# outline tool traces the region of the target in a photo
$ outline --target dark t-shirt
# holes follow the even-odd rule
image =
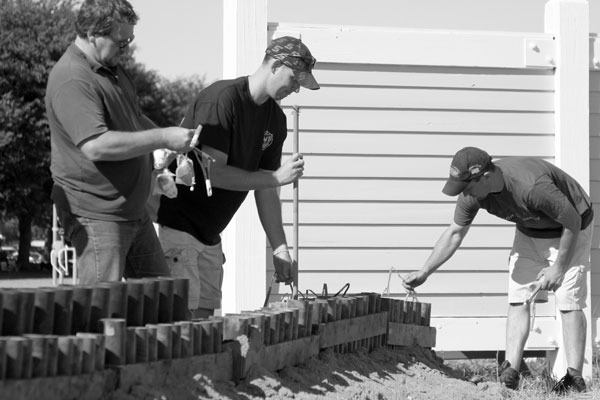
[[[516,228],[530,237],[541,238],[553,238],[561,236],[563,227],[574,229],[580,220],[582,231],[592,222],[593,214],[590,199],[578,183],[566,173],[557,167],[543,160],[527,157],[512,157],[499,160],[494,163],[502,172],[504,187],[501,192],[489,194],[485,199],[480,200],[468,195],[460,194],[455,209],[454,221],[461,226],[470,225],[481,207],[490,213],[506,220],[516,223]]]
[[[232,80],[218,81],[203,90],[187,111],[182,126],[193,129],[199,124],[203,125],[199,140],[198,147],[205,145],[212,147],[228,155],[228,165],[249,171],[256,171],[260,169],[275,170],[280,167],[282,146],[287,134],[286,116],[277,103],[271,98],[261,105],[255,104],[250,95],[247,76]],[[213,188],[211,197],[207,197],[202,171],[193,157],[197,185],[192,192],[188,186],[178,185],[178,196],[172,200],[162,195],[158,216],[158,223],[190,234],[205,244],[212,245],[220,242],[220,234],[228,224],[247,195],[248,191],[235,191],[218,188]]]
[[[110,130],[127,132],[144,130],[150,127],[148,121],[142,114],[133,85],[121,68],[110,69],[91,62],[79,48],[72,43],[50,72],[46,95],[46,110],[51,132],[51,170],[54,181],[52,198],[58,207],[78,215],[94,219],[116,221],[141,219],[145,213],[145,205],[150,191],[152,166],[150,154],[120,161],[103,161],[91,162],[78,147],[85,140]]]

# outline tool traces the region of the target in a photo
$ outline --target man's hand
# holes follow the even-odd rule
[[[273,263],[275,268],[276,274],[276,282],[282,282],[286,284],[294,283],[297,284],[298,268],[296,262],[292,260],[289,251],[284,251],[273,255]]]
[[[554,264],[554,265],[542,269],[537,276],[537,278],[541,283],[540,290],[552,290],[554,291],[558,289],[562,283],[564,275],[564,271],[558,265]]]
[[[303,175],[304,167],[304,163],[303,156],[298,153],[294,153],[286,162],[277,169],[274,174],[280,186],[285,185],[291,183],[295,181]]]
[[[178,127],[173,127],[163,128],[163,136],[166,148],[181,153],[186,153],[196,146],[200,132],[203,126],[199,125],[195,130]]]
[[[410,291],[414,290],[415,287],[419,286],[425,282],[428,276],[426,273],[420,270],[421,271],[416,271],[409,274],[402,278],[402,284],[405,289]]]

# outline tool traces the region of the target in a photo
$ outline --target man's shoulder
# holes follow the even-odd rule
[[[71,82],[87,82],[88,84],[92,82],[92,72],[88,64],[74,54],[70,47],[61,57],[53,67],[48,78],[48,90],[50,91],[57,90],[66,83]]]
[[[241,99],[243,86],[243,78],[236,78],[238,79],[221,80],[214,82],[201,91],[197,97],[196,102],[212,103],[224,103],[236,101]]]

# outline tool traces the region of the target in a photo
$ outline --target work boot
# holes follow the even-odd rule
[[[506,387],[510,389],[516,390],[519,385],[520,376],[518,371],[511,367],[510,361],[506,360],[500,365],[499,371],[499,381]]]
[[[582,392],[586,392],[586,384],[579,371],[569,367],[565,376],[560,379],[554,386],[550,392],[555,393],[562,395],[566,394],[571,391]]]

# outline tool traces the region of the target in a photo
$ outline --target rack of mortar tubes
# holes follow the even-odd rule
[[[430,326],[431,314],[431,304],[419,302],[414,298],[409,300],[408,297],[404,300],[388,297],[381,297],[382,310],[388,311],[388,327],[387,346],[393,348],[417,345],[426,348],[431,348],[435,347],[436,341],[436,329]]]
[[[307,297],[297,300],[287,300],[269,303],[269,307],[224,316],[224,335],[225,344],[233,353],[234,380],[238,381],[246,377],[251,366],[256,364],[270,371],[275,371],[286,367],[300,364],[321,351],[328,350],[338,353],[354,352],[363,347],[370,351],[385,344],[385,336],[387,332],[387,312],[381,312],[380,295],[375,293],[362,293],[350,295],[328,297],[324,296]]]
[[[184,363],[186,369],[206,366],[207,371],[216,365],[224,366],[208,375],[221,379],[231,379],[231,355],[223,353],[222,344],[223,320],[188,320],[187,311],[189,283],[187,279],[162,277],[158,278],[129,279],[123,282],[104,282],[87,286],[65,285],[32,289],[0,289],[0,398],[23,399],[37,397],[61,399],[69,392],[73,398],[93,398],[89,393],[112,385],[134,383],[138,378],[138,370],[129,366],[162,363],[162,367],[154,366],[153,370],[173,369],[175,360],[198,356],[194,366]],[[145,366],[139,370],[149,369]]]

